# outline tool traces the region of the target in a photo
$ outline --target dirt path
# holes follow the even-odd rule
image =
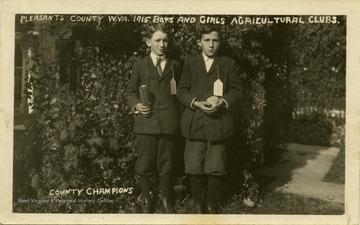
[[[316,198],[328,201],[334,203],[339,203],[344,204],[344,199],[345,185],[323,182],[323,179],[331,167],[333,161],[339,152],[339,148],[333,147],[328,147],[314,146],[295,144],[290,144],[288,147],[288,151],[283,154],[279,164],[272,166],[263,167],[255,173],[261,175],[270,176],[276,178],[271,183],[267,185],[267,189],[289,193],[298,194],[303,196]]]

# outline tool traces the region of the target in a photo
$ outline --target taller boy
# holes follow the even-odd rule
[[[151,177],[158,174],[160,186],[162,208],[164,213],[173,213],[173,208],[170,199],[170,183],[173,166],[174,144],[174,135],[178,132],[179,126],[179,105],[176,96],[176,85],[175,83],[179,76],[180,70],[180,64],[174,60],[165,57],[169,44],[169,37],[167,29],[164,24],[151,24],[146,32],[145,41],[151,51],[150,55],[134,63],[131,78],[127,89],[128,105],[136,115],[134,127],[134,133],[136,133],[137,143],[137,159],[135,167],[135,171],[140,177],[140,185],[143,198],[143,213],[152,213],[154,205],[151,196]],[[144,93],[148,95],[148,105],[141,101],[139,89],[141,85],[146,85],[149,90]]]
[[[187,60],[184,64],[177,95],[179,100],[185,107],[181,121],[181,128],[183,136],[186,138],[186,144],[184,156],[185,164],[185,173],[190,175],[190,185],[195,207],[195,213],[204,213],[203,204],[206,201],[206,212],[211,214],[218,213],[217,208],[217,200],[222,188],[222,179],[227,173],[227,168],[226,143],[233,133],[233,124],[232,107],[238,103],[241,95],[241,86],[235,61],[227,57],[218,55],[222,39],[220,27],[212,25],[204,25],[199,31],[197,43],[201,49],[201,54]],[[207,183],[206,200],[203,200],[203,186],[205,180]]]

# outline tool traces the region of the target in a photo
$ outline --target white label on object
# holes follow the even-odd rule
[[[170,87],[171,95],[176,95],[177,91],[176,93],[176,82],[174,78],[172,78],[170,82]]]
[[[217,79],[214,83],[213,95],[218,96],[222,96],[223,94],[223,84],[220,79]]]

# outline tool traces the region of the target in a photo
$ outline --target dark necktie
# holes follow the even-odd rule
[[[161,59],[161,57],[157,57],[156,59],[157,59],[156,67],[160,76],[162,75],[162,70],[160,65]]]

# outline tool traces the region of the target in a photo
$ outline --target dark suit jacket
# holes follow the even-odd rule
[[[220,141],[229,138],[233,133],[233,124],[234,120],[231,109],[235,104],[239,104],[242,90],[237,69],[236,61],[224,56],[216,57],[208,73],[207,72],[202,54],[200,54],[187,60],[184,64],[180,81],[178,87],[177,95],[179,100],[185,107],[181,120],[181,129],[184,137],[190,139],[214,141]],[[200,101],[204,101],[209,97],[213,95],[213,85],[217,78],[217,65],[219,69],[220,80],[223,82],[223,94],[222,98],[228,103],[229,108],[227,110],[223,107],[213,114],[209,116],[198,109],[191,107],[191,103],[195,97]]]
[[[170,88],[170,82],[173,76],[173,70],[174,72],[174,77],[178,84],[180,69],[180,64],[176,61],[171,59],[167,59],[165,67],[162,76],[159,76],[158,72],[149,55],[146,57],[135,62],[133,66],[132,73],[127,90],[127,100],[128,106],[132,109],[136,104],[140,103],[139,92],[139,87],[142,85],[148,85],[149,89],[149,97],[151,112],[150,116],[146,118],[140,113],[136,114],[134,126],[134,133],[151,134],[174,134],[178,132],[179,128],[179,104],[176,95],[171,95]]]

